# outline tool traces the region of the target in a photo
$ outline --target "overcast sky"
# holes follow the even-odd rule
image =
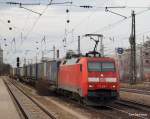
[[[82,36],[88,33],[92,33],[103,34],[104,36],[105,54],[110,55],[114,54],[115,48],[119,47],[128,48],[129,46],[129,38],[131,31],[131,18],[124,19],[123,17],[107,12],[105,12],[105,6],[125,6],[129,8],[112,9],[108,9],[114,12],[118,13],[124,16],[129,17],[131,14],[131,10],[135,10],[136,14],[137,13],[141,12],[141,14],[137,14],[136,19],[136,23],[137,43],[142,43],[144,34],[145,38],[144,41],[148,40],[145,36],[149,36],[150,27],[149,23],[150,15],[150,10],[147,8],[150,7],[150,0],[72,0],[73,4],[57,5],[46,6],[49,2],[49,0],[0,0],[0,40],[1,46],[4,50],[4,58],[5,62],[15,65],[16,57],[19,56],[22,60],[25,58],[34,60],[37,53],[40,60],[42,52],[44,50],[44,56],[49,57],[53,57],[52,49],[55,44],[57,49],[60,49],[61,57],[65,55],[66,50],[70,49],[77,50],[77,38],[79,34],[81,37],[81,51],[84,53],[88,51],[93,49],[93,42],[86,38]],[[10,2],[35,3],[41,3],[41,5],[31,6],[22,6],[24,7],[38,13],[42,14],[42,16],[19,7],[18,5],[7,5],[2,2],[6,2]],[[53,3],[60,3],[67,2],[70,0],[53,0]],[[80,8],[81,5],[89,5],[94,7],[90,9]],[[70,19],[70,24],[65,22]],[[65,13],[68,8],[69,13]],[[66,38],[66,43],[62,41]],[[12,22],[7,23],[9,19]],[[9,30],[9,27],[12,27],[12,30]],[[135,8],[137,7],[145,7],[143,8]],[[68,45],[65,49],[64,45]],[[45,40],[41,40],[45,37]],[[142,12],[144,10],[148,11]],[[20,39],[22,35],[22,40]]]

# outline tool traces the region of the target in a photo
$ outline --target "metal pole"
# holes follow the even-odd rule
[[[144,78],[144,73],[143,69],[144,71],[143,64],[143,46],[141,45],[140,51],[140,55],[141,61],[140,59],[141,63],[141,67],[140,65],[141,73],[141,77],[140,77],[143,82]]]
[[[38,67],[37,60],[37,52],[36,54],[36,67],[35,65],[36,69],[36,77],[35,77],[37,81],[37,79],[38,73],[37,75],[38,71]]]
[[[44,51],[42,51],[42,60],[44,57]]]
[[[130,59],[130,84],[135,84],[136,82],[137,77],[136,64],[136,44],[135,29],[135,14],[133,10],[132,12],[132,27],[130,39],[131,50]]]
[[[78,52],[79,56],[81,52],[80,49],[80,36],[78,36]]]
[[[100,38],[100,52],[103,57],[104,55],[104,50],[103,41],[103,37],[98,37],[98,41]]]
[[[21,42],[22,44],[23,36],[22,31],[21,33]]]
[[[24,58],[24,65],[26,65],[26,58]]]
[[[54,45],[53,47],[53,59],[55,59],[55,49],[56,49]]]
[[[59,50],[57,50],[57,58],[59,58]]]

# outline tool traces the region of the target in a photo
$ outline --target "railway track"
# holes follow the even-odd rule
[[[138,107],[138,108],[132,105],[130,105],[126,103],[126,105],[123,104],[118,102],[119,103],[115,103],[111,105],[102,107],[85,107],[98,113],[100,113],[104,115],[104,116],[109,118],[112,119],[149,119],[150,117],[149,113],[150,114],[149,108],[148,110],[142,109]],[[144,106],[143,107],[144,109]]]
[[[114,108],[110,106],[106,106],[102,107],[84,107],[87,109],[91,111],[91,113],[92,111],[94,115],[100,114],[98,115],[103,115],[103,117],[105,117],[107,119],[129,119],[129,115],[126,113],[125,113],[121,110]]]
[[[141,94],[148,95],[150,95],[150,91],[146,90],[133,89],[129,88],[131,89],[127,88],[121,88],[121,91],[129,92]]]
[[[150,119],[147,117],[147,113],[133,112],[128,111],[124,109],[119,109],[118,107],[114,106],[106,106],[109,108],[113,110],[115,110],[119,113],[121,113],[119,115],[123,114],[126,116],[122,117],[124,119],[128,118],[126,119],[131,119],[129,118],[134,119]],[[117,118],[120,119],[121,117],[118,116]]]
[[[149,108],[148,110],[143,110],[140,108],[136,108],[128,104],[128,107],[126,103],[126,105],[120,105],[118,101],[117,107],[116,104],[113,104],[109,106],[97,107],[93,107],[80,104],[75,101],[71,100],[67,100],[67,102],[70,102],[76,105],[81,106],[79,107],[87,110],[91,112],[92,113],[94,113],[91,115],[94,115],[93,118],[98,119],[101,117],[104,119],[106,118],[107,119],[149,119],[149,117],[147,116],[150,116],[150,115],[147,114],[149,114],[149,110],[148,112]],[[62,98],[61,99],[65,101],[67,99]],[[143,106],[142,104],[141,106]]]
[[[54,97],[59,99],[58,100],[58,101],[60,100],[64,102],[70,103],[74,108],[74,109],[77,108],[81,108],[79,109],[84,110],[90,113],[92,116],[91,118],[98,119],[100,118],[105,119],[114,119],[115,116],[115,119],[117,119],[117,117],[123,118],[122,117],[126,116],[127,117],[123,119],[128,119],[128,115],[124,114],[120,114],[122,115],[119,114],[119,117],[117,113],[119,112],[115,110],[114,109],[112,114],[112,109],[108,108],[109,107],[95,108],[91,107],[82,105],[81,104],[76,102],[76,101],[69,99],[64,98],[66,97],[60,96],[58,97]],[[35,92],[35,89],[27,86],[28,85],[24,85],[26,87],[30,89],[28,90],[33,90],[30,92]],[[47,97],[43,97],[44,100],[45,98],[45,102],[47,101],[51,101],[51,99]],[[23,85],[23,84],[21,84],[17,83],[16,80],[14,83],[20,87],[22,87]],[[20,86],[19,85],[22,85]]]
[[[150,106],[142,104],[137,103],[135,102],[122,100],[119,100],[115,102],[117,104],[129,107],[143,111],[144,111],[150,114]]]
[[[4,80],[4,82],[6,85],[10,93],[14,99],[21,112],[25,119],[56,119],[52,114],[45,109],[37,102],[34,99],[24,92],[19,88],[16,86],[11,82],[7,80]]]
[[[149,119],[150,117],[150,106],[144,105],[145,104],[140,104],[135,102],[122,100],[117,100],[115,103],[109,106],[108,107],[118,111],[122,113],[126,113],[127,114],[131,117],[134,118],[145,119]]]
[[[91,111],[92,113],[93,111],[93,115],[102,115],[107,119],[149,119],[150,117],[150,107],[148,106],[136,103],[124,101],[123,100],[119,100],[117,101],[113,104],[108,106],[100,107],[94,107],[79,105],[82,107]],[[73,103],[77,104],[79,103],[75,103],[73,100]],[[96,119],[98,118],[97,116]],[[97,114],[95,113],[99,113]]]
[[[92,118],[99,119],[99,118],[108,119],[134,119],[132,118],[139,119],[149,119],[149,116],[143,114],[149,114],[147,113],[149,110],[146,111],[145,108],[143,109],[140,108],[144,106],[142,105],[141,105],[137,107],[135,107],[135,105],[137,106],[136,104],[134,105],[128,105],[130,104],[126,102],[126,103],[122,101],[119,102],[118,100],[115,104],[116,105],[112,105],[103,107],[93,107],[85,106],[81,105],[75,101],[68,99],[67,99],[63,97],[56,97],[54,98],[59,98],[59,100],[61,100],[65,102],[70,103],[72,106],[73,104],[74,109],[79,108],[82,110],[88,111],[90,114],[91,112]],[[46,101],[48,101],[52,100],[48,98],[48,95],[46,98],[44,96],[43,99],[45,98],[45,102]],[[33,88],[33,92],[36,92],[34,91],[35,89]],[[29,86],[24,86],[27,87]],[[19,85],[18,83],[17,85]]]

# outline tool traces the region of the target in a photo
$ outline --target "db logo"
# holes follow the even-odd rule
[[[102,82],[103,82],[107,81],[103,78],[100,78],[101,83]]]

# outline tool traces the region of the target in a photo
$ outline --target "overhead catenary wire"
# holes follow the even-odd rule
[[[98,33],[96,32],[107,30],[118,25],[124,21],[132,17],[130,15],[129,17],[125,17],[125,18],[113,23],[114,24],[110,24],[107,26],[102,27],[104,28],[99,29],[92,33]],[[125,6],[111,6],[107,7],[108,6],[104,7],[97,7],[100,8],[106,8],[104,9],[109,8],[143,8],[141,9],[146,8],[148,8],[148,9],[140,11],[141,12],[136,13],[136,15],[138,15],[150,10],[150,8],[149,10],[150,7],[134,7],[130,6],[131,7]],[[82,7],[80,6],[78,6],[78,7]],[[74,6],[73,4],[72,6]],[[73,29],[74,29],[74,28],[73,27]],[[76,7],[77,7],[77,6],[76,6]]]
[[[100,6],[88,5],[83,5],[73,4],[72,0],[71,2],[69,1],[70,2],[67,1],[63,2],[56,2],[50,3],[50,2],[46,5],[54,5],[58,6],[56,5],[61,6],[71,6],[67,4],[72,4],[72,6],[77,7],[87,8],[89,7],[85,7],[83,6],[88,6],[94,8],[102,8],[106,9],[106,7],[109,8],[117,8],[132,9],[137,9],[135,8],[141,9],[146,8],[150,8],[150,6],[130,6],[126,5],[120,6],[106,6],[108,5],[104,6]],[[20,4],[18,5],[27,5],[27,6],[31,5],[31,6],[35,5],[39,6],[37,5],[42,5],[42,3],[38,2],[40,3],[29,3],[23,2],[25,3],[21,2],[0,2],[0,4],[7,4],[14,5],[12,4],[16,5]]]
[[[26,37],[24,38],[28,38],[29,35],[36,25],[38,21],[40,18],[39,16],[37,20],[36,19],[31,29],[28,33]],[[42,14],[44,14],[44,13],[48,7],[51,3],[53,1],[51,0],[49,5],[48,4],[44,10],[43,10]]]
[[[40,4],[29,3],[31,4],[26,3],[22,3],[12,2],[4,2],[7,4],[17,4],[18,5],[19,4],[21,8],[23,8],[27,10],[35,13],[39,15],[37,19],[34,21],[33,25],[26,35],[25,34],[25,38],[26,40],[36,25],[40,18],[44,13],[48,7],[52,2],[54,0],[50,0],[49,5],[46,5],[46,8],[41,12],[43,13],[39,13],[24,7],[21,5],[38,5]],[[12,27],[17,28],[15,26]],[[23,39],[22,42],[23,44]],[[1,21],[2,21],[2,20],[1,19]],[[6,23],[6,25],[7,25],[7,24]],[[24,28],[23,29],[24,31]],[[19,31],[20,31],[20,30],[19,29]]]
[[[66,4],[70,3],[71,4],[73,2],[67,2],[57,3],[53,3],[53,0],[49,0],[49,2],[46,6],[41,13],[40,17],[39,15],[38,17],[33,24],[31,28],[27,34],[26,34],[25,38],[27,39],[35,27],[39,20],[40,20],[41,16],[43,16],[43,15],[46,11],[50,5],[59,4]]]
[[[72,5],[72,0],[68,0],[67,2],[71,4],[68,6],[67,5],[66,12],[66,19],[64,31],[64,37],[62,41],[63,41],[63,45],[65,50],[67,46],[67,44],[66,46],[68,35],[69,31],[68,33],[69,30],[68,30],[70,27],[70,21],[71,23],[70,19],[70,15],[71,17],[70,13]]]
[[[33,26],[34,27],[36,23],[36,20]],[[38,21],[38,20],[37,19],[37,21]],[[27,38],[27,37],[26,36],[26,38]]]
[[[99,30],[103,30],[107,29],[108,26],[110,30],[110,26],[112,27],[116,27],[115,26],[120,24],[121,23],[125,20],[131,18],[131,16],[130,16],[126,18],[125,18],[114,23],[110,25],[104,27],[101,29]],[[149,11],[150,9],[145,9],[147,10],[143,10],[141,11],[136,13],[136,15],[138,15],[142,14],[147,11]],[[95,31],[94,33],[98,32],[99,31]]]
[[[44,14],[47,9],[48,9],[49,5],[51,5],[53,0],[50,0],[49,4],[47,5],[46,6],[41,13],[41,16],[40,14],[36,20],[35,20],[31,28],[28,32],[25,37],[27,39],[30,34],[33,30],[40,19],[43,14]]]
[[[108,7],[107,6],[106,7],[101,6],[101,7],[98,8],[106,8],[107,7],[107,8],[133,8],[133,7],[128,7],[126,6],[126,7],[125,6],[116,6],[114,7],[114,6],[108,6]],[[66,3],[69,3],[69,2],[64,2],[64,3],[52,3],[52,0],[51,1],[48,5],[53,5],[53,4],[66,4]],[[26,4],[25,3],[19,3],[20,4],[30,5],[30,4],[27,4],[27,3]],[[143,8],[143,7],[138,7],[138,8]],[[71,4],[72,2],[70,2]],[[31,5],[33,5],[33,3]],[[73,6],[73,5],[72,5]],[[80,7],[80,6],[79,6]],[[145,7],[144,8],[145,8]]]
[[[7,20],[5,21],[0,18],[0,22],[5,26],[9,28],[10,27],[9,24],[6,23]],[[22,30],[21,29],[13,25],[10,26],[18,31]]]
[[[143,10],[136,13],[136,15],[140,15],[148,11],[150,11],[150,9],[145,9],[147,10]],[[149,33],[150,31],[149,29],[148,31],[142,32],[137,33],[136,36],[138,36],[142,35],[146,33]],[[123,37],[120,39],[128,39],[130,37]],[[128,17],[128,18],[132,18],[130,17],[132,16]],[[119,25],[119,24],[118,23],[118,25]]]
[[[20,31],[23,29],[17,27],[12,24],[11,25],[12,21],[9,19],[5,20],[7,19],[1,19],[0,17],[0,22],[9,29],[7,30],[10,30],[10,27],[12,29],[10,33],[10,34],[13,33],[17,34],[21,32]],[[10,46],[9,43],[5,43],[5,49],[7,45],[7,49],[9,46],[12,51],[12,46],[13,45],[15,45],[10,42]],[[13,47],[14,48],[15,48],[16,51],[16,44],[15,47]],[[7,38],[7,40],[9,39],[11,38]],[[17,36],[16,34],[15,38]],[[1,17],[3,16],[2,14]],[[10,35],[10,37],[11,37],[11,36]]]
[[[107,31],[109,27],[109,30],[114,27],[118,25],[126,20],[131,18],[131,16],[127,16],[129,17],[119,20],[118,21],[103,27],[104,28],[99,29],[92,33],[97,33],[98,32],[106,29]],[[145,12],[149,11],[150,9],[145,9],[147,10],[143,10],[141,11],[136,13],[136,15],[139,15],[144,13]]]

